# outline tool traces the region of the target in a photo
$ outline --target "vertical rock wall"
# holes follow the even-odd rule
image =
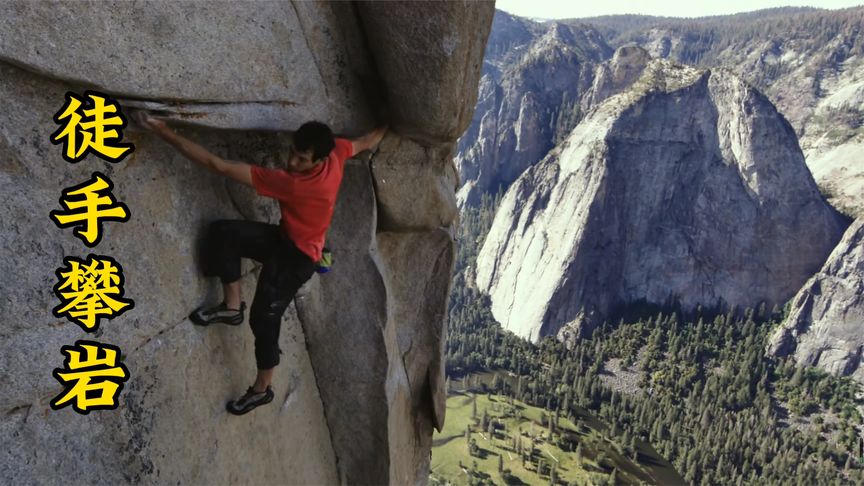
[[[592,330],[605,320],[617,320],[625,310],[646,304],[692,310],[700,306],[724,311],[784,303],[821,267],[848,223],[825,202],[808,171],[792,129],[766,97],[735,76],[722,70],[703,71],[654,59],[631,89],[602,101],[571,133],[568,139],[520,177],[506,192],[477,260],[477,286],[491,297],[493,315],[503,326],[533,341],[552,334],[567,339]]]
[[[792,355],[800,365],[816,366],[836,375],[853,377],[857,381],[864,383],[864,368],[861,363],[864,350],[864,220],[858,219],[850,226],[820,271],[807,281],[791,302],[789,316],[774,333],[768,345],[768,352],[780,356]]]
[[[442,427],[444,416],[443,362],[444,315],[454,248],[449,229],[455,219],[455,174],[451,160],[455,141],[472,117],[482,53],[494,9],[491,2],[332,3],[280,2],[21,3],[9,3],[0,24],[0,91],[7,108],[0,115],[0,190],[9,208],[0,217],[4,252],[0,335],[1,435],[9,438],[0,449],[0,477],[26,482],[146,482],[370,484],[426,482],[432,427]],[[217,217],[277,221],[276,204],[194,166],[150,134],[126,130],[125,140],[135,143],[135,153],[117,165],[92,156],[74,165],[48,140],[66,91],[98,89],[128,106],[146,107],[167,118],[186,135],[226,157],[265,165],[286,143],[290,131],[311,118],[327,122],[341,135],[360,135],[385,118],[392,127],[374,160],[349,162],[328,243],[336,253],[333,273],[312,278],[286,314],[279,343],[284,352],[275,377],[275,402],[241,418],[227,415],[223,403],[247,386],[255,372],[249,326],[197,328],[184,318],[190,309],[219,294],[215,280],[202,279],[195,264],[203,227]],[[85,181],[95,169],[104,172],[115,184],[114,195],[129,206],[132,218],[126,224],[106,223],[105,237],[93,253],[110,255],[123,265],[127,295],[137,307],[113,321],[103,321],[98,340],[120,346],[131,376],[117,410],[79,415],[70,410],[50,411],[47,402],[62,390],[50,373],[63,362],[59,347],[94,336],[50,314],[57,301],[51,290],[64,256],[86,256],[90,251],[67,230],[57,229],[49,219],[62,189]],[[251,301],[258,266],[245,262],[243,293]]]
[[[405,4],[366,2],[358,4],[358,12],[383,89],[395,134],[386,136],[371,164],[372,187],[366,179],[356,181],[356,192],[374,191],[377,210],[369,226],[378,230],[361,259],[371,258],[380,273],[383,291],[373,272],[354,275],[340,270],[319,281],[326,288],[321,295],[335,295],[365,286],[361,296],[374,292],[374,301],[387,304],[369,311],[368,316],[334,316],[333,305],[298,306],[305,324],[336,326],[344,332],[327,335],[327,346],[334,355],[356,356],[355,339],[370,339],[364,360],[354,361],[359,373],[372,373],[374,384],[366,397],[377,409],[386,405],[388,413],[367,412],[367,432],[375,437],[369,444],[354,440],[336,441],[336,454],[349,483],[382,482],[381,470],[387,469],[390,481],[397,484],[423,483],[427,480],[432,428],[443,426],[446,395],[443,377],[444,316],[455,247],[448,230],[457,215],[455,200],[456,176],[451,160],[456,140],[471,120],[483,51],[491,23],[494,4],[487,2],[413,2]],[[355,422],[354,394],[332,378],[341,373],[324,364],[332,359],[312,354],[313,365],[320,358],[321,366],[315,367],[325,404],[331,427]],[[337,245],[339,224],[334,223],[333,245]],[[381,358],[387,362],[386,374],[381,375]],[[350,244],[365,245],[360,239]]]

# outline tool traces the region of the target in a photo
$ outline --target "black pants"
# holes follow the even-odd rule
[[[280,351],[278,344],[282,315],[298,290],[315,273],[315,262],[295,246],[293,242],[284,235],[279,226],[265,223],[239,220],[219,220],[210,224],[203,254],[204,271],[206,276],[218,276],[224,284],[235,282],[241,278],[241,258],[252,258],[263,264],[258,280],[254,298],[250,312],[249,322],[254,336],[255,356],[258,369],[269,369],[278,365]]]

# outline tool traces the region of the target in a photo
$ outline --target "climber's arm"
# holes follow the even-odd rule
[[[375,129],[371,132],[356,139],[352,139],[352,156],[356,155],[361,152],[375,148],[380,142],[388,130],[388,126],[384,125]]]
[[[251,172],[251,166],[245,162],[237,161],[227,161],[215,155],[201,146],[182,136],[177,134],[162,121],[147,116],[143,121],[145,125],[175,148],[187,158],[198,164],[203,166],[212,171],[252,187]]]

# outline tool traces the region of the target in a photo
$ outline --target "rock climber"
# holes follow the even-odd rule
[[[227,411],[238,416],[271,401],[274,396],[271,385],[273,373],[280,360],[278,341],[283,313],[301,286],[314,274],[317,262],[321,259],[325,236],[331,221],[346,160],[364,151],[376,148],[388,129],[384,125],[357,139],[337,138],[326,124],[314,121],[303,124],[294,134],[289,151],[277,157],[280,167],[268,168],[234,160],[225,160],[172,130],[163,120],[138,112],[134,117],[141,125],[158,135],[187,158],[218,174],[254,188],[259,195],[278,200],[282,218],[279,225],[243,220],[218,220],[209,225],[203,258],[204,276],[218,276],[221,280],[224,299],[218,305],[199,308],[189,316],[193,323],[204,326],[216,323],[239,325],[244,321],[245,302],[240,299],[241,258],[252,258],[262,263],[248,321],[253,332],[257,374],[254,384],[240,397],[227,403]]]

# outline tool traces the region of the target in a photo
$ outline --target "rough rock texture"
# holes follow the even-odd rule
[[[784,304],[821,265],[845,229],[845,220],[825,203],[808,171],[792,128],[767,99],[737,77],[721,70],[701,71],[660,60],[650,62],[629,90],[606,100],[582,120],[567,140],[517,180],[505,195],[477,261],[477,287],[490,294],[495,319],[518,334],[536,341],[541,336],[592,327],[624,305],[642,301],[659,305],[676,304],[687,310],[700,305],[721,307]]]
[[[382,230],[414,229],[421,230],[446,226],[458,216],[455,193],[458,177],[452,162],[453,143],[425,146],[406,138],[391,137],[382,142],[372,164],[377,198],[380,205],[378,228]]]
[[[444,370],[444,357],[446,330],[446,308],[440,304],[447,301],[455,249],[451,233],[440,228],[421,232],[379,232],[377,239],[381,259],[387,263],[383,274],[388,297],[394,304],[388,310],[388,326],[384,335],[393,371],[387,378],[387,395],[391,405],[388,426],[391,448],[391,480],[394,484],[427,483],[433,425],[440,431],[445,419],[447,394]]]
[[[369,126],[373,121],[363,89],[365,80],[374,74],[355,13],[349,4],[341,8],[307,2],[209,2],[207,9],[193,3],[163,2],[70,3],[10,2],[0,24],[5,34],[0,41],[0,59],[41,74],[123,97],[164,102],[181,112],[188,105],[182,117],[203,126],[211,123],[224,128],[263,128],[284,130],[298,120],[317,118],[331,121],[334,131],[343,132]]]
[[[584,97],[582,103],[583,110],[587,111],[594,106],[613,95],[628,90],[640,77],[651,59],[650,53],[639,46],[630,45],[617,49],[611,60],[598,66],[591,89]]]
[[[0,91],[7,108],[0,115],[0,191],[8,206],[0,218],[2,245],[11,253],[2,261],[2,309],[7,317],[0,329],[1,434],[7,439],[0,451],[0,476],[15,482],[107,483],[111,482],[303,484],[405,484],[426,482],[432,428],[444,422],[443,367],[444,312],[455,245],[447,229],[455,217],[455,176],[450,159],[457,136],[471,117],[482,52],[494,8],[490,2],[451,3],[439,14],[432,3],[388,3],[386,13],[374,4],[283,2],[180,4],[173,2],[56,4],[24,2],[7,4],[0,47]],[[135,153],[117,165],[92,156],[70,165],[48,138],[57,128],[52,119],[68,92],[96,88],[120,100],[123,106],[149,107],[181,127],[181,132],[227,158],[265,164],[288,142],[289,131],[310,118],[323,120],[343,135],[357,135],[373,127],[388,105],[398,108],[377,160],[349,163],[328,242],[335,252],[334,272],[311,279],[286,314],[281,335],[282,361],[275,374],[276,401],[242,418],[226,414],[224,402],[245,389],[255,372],[249,326],[197,328],[184,318],[192,308],[219,295],[215,280],[201,278],[195,264],[203,227],[217,217],[277,221],[276,203],[256,197],[254,191],[198,169],[151,134],[126,129],[125,140],[135,143]],[[113,256],[124,268],[127,295],[137,306],[113,321],[103,321],[98,335],[86,334],[77,325],[53,317],[55,272],[65,255],[84,256],[91,252],[67,230],[57,229],[48,217],[63,189],[86,180],[95,169],[106,173],[115,184],[114,195],[130,207],[130,222],[105,224],[105,236],[93,253]],[[120,346],[130,375],[118,409],[81,416],[71,410],[51,411],[47,403],[62,390],[50,372],[62,364],[61,346],[90,338]],[[244,262],[244,296],[251,301],[258,266]],[[409,75],[390,65],[396,57],[417,71]],[[389,181],[409,183],[407,191]]]
[[[864,368],[862,364],[862,352],[864,348],[864,220],[857,220],[847,231],[819,273],[813,276],[793,299],[789,316],[773,336],[769,344],[769,352],[779,356],[793,355],[800,365],[818,366],[829,372],[840,375],[850,375],[860,382],[864,382]]]
[[[827,145],[823,147],[810,149],[806,152],[807,162],[822,191],[834,206],[850,216],[859,218],[864,217],[864,162],[864,131],[860,136],[853,140],[848,140],[837,145]],[[864,106],[863,100],[860,106]]]
[[[801,109],[801,145],[810,168],[818,184],[834,206],[855,218],[864,216],[864,54],[850,55],[842,51],[848,49],[849,40],[840,38],[828,43],[823,52],[810,56],[802,52],[791,51],[784,53],[787,57],[796,56],[802,66],[787,80],[783,80],[785,86],[800,86],[803,81],[800,73],[815,70],[820,73],[813,89],[817,95],[815,102]],[[860,22],[864,22],[864,9],[859,9],[857,13]],[[860,46],[864,43],[864,36],[852,40]],[[813,66],[821,62],[826,67],[817,71]]]
[[[493,12],[490,2],[463,1],[454,2],[412,1],[409,7],[393,8],[389,2],[371,1],[359,3],[359,11],[376,66],[383,79],[390,104],[390,121],[400,127],[400,133],[412,138],[429,142],[451,142],[461,136],[471,119],[476,99],[477,78]],[[411,26],[413,30],[405,30],[405,26]]]
[[[240,218],[232,203],[253,199],[252,191],[198,170],[149,134],[129,133],[137,150],[117,166],[90,157],[74,166],[64,161],[48,137],[56,127],[51,118],[71,85],[38,77],[6,64],[0,66],[0,95],[9,109],[2,114],[0,190],[8,208],[0,218],[2,247],[8,250],[2,264],[3,313],[7,316],[0,328],[0,410],[4,410],[0,428],[5,440],[0,452],[0,476],[11,482],[125,483],[135,481],[197,483],[282,482],[287,476],[304,483],[333,483],[338,481],[330,435],[300,325],[292,308],[284,321],[280,345],[284,353],[275,377],[277,395],[273,405],[241,420],[224,412],[225,401],[244,390],[254,376],[253,344],[248,326],[198,328],[184,318],[193,307],[218,295],[215,280],[198,278],[196,239],[207,222],[219,218]],[[67,230],[58,230],[47,216],[57,206],[61,189],[87,180],[93,170],[101,170],[115,182],[115,196],[129,206],[132,218],[124,224],[106,223],[104,238],[92,253],[113,256],[124,269],[126,295],[135,301],[135,308],[112,321],[102,321],[98,335],[84,333],[75,323],[53,317],[50,311],[58,302],[52,291],[63,256],[85,257],[90,251]],[[131,376],[117,410],[78,415],[71,410],[51,411],[47,403],[63,389],[50,374],[62,364],[61,346],[93,338],[121,347]],[[183,133],[223,154],[255,161],[276,147],[272,136],[259,133],[193,131]],[[271,203],[244,206],[244,210],[261,221],[277,216]],[[253,295],[255,275],[252,265],[246,263],[243,290],[248,299]],[[303,436],[302,448],[292,440]],[[256,455],[237,453],[258,450]]]

